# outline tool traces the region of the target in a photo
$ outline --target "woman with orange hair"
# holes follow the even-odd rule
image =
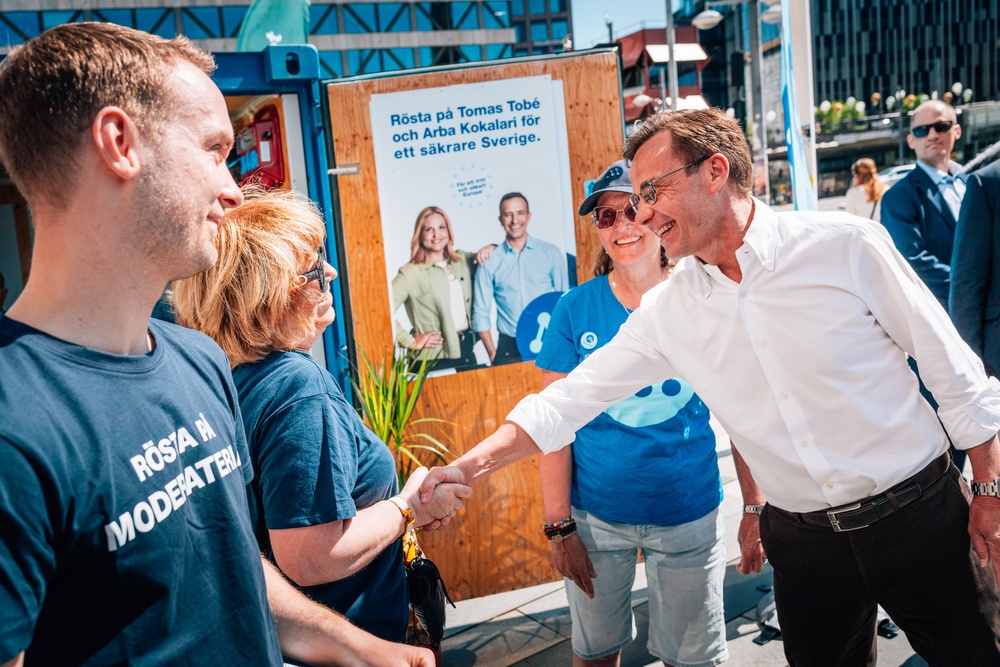
[[[886,187],[877,174],[875,162],[870,158],[861,158],[852,165],[853,184],[846,193],[845,210],[849,213],[877,221],[880,221],[880,209],[881,199]]]
[[[408,600],[400,538],[411,525],[446,524],[472,490],[453,486],[452,494],[422,503],[415,492],[427,469],[420,468],[400,491],[393,458],[387,446],[366,427],[331,375],[314,360],[309,351],[334,317],[330,284],[337,274],[326,261],[324,221],[315,206],[303,195],[290,191],[250,192],[243,204],[227,213],[214,240],[219,260],[203,273],[173,283],[173,298],[177,323],[203,331],[221,346],[230,361],[255,476],[247,489],[258,546],[308,596],[340,612],[357,625],[385,640],[403,642],[408,624]]]

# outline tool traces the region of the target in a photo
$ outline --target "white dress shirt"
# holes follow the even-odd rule
[[[985,442],[1000,429],[1000,382],[986,376],[979,359],[961,339],[942,308],[896,250],[883,227],[842,213],[776,213],[757,200],[755,216],[737,253],[743,280],[737,285],[715,267],[687,257],[668,281],[650,290],[615,338],[564,379],[521,401],[507,418],[522,427],[546,453],[571,443],[575,431],[606,407],[663,377],[683,377],[719,419],[747,463],[761,491],[770,503],[789,511],[807,512],[850,503],[884,491],[919,471],[948,448],[947,438],[907,364],[907,353],[918,359],[923,379],[940,403],[938,415],[960,450]]]

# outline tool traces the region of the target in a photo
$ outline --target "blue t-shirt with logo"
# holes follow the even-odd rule
[[[256,477],[251,485],[251,511],[260,548],[273,560],[268,531],[318,525],[354,518],[358,511],[398,493],[394,460],[387,446],[366,428],[330,374],[305,353],[290,351],[273,353],[260,361],[236,367],[233,371]],[[343,614],[360,627],[386,640],[403,642],[408,622],[408,599],[400,540],[396,540],[363,569],[342,581],[300,588],[305,594]]]
[[[610,407],[578,431],[573,445],[572,504],[612,523],[670,526],[696,520],[719,506],[723,492],[715,448],[715,435],[709,425],[709,411],[685,381],[674,378],[646,388],[618,404]],[[629,315],[611,291],[607,276],[599,276],[565,293],[554,309],[536,365],[544,370],[568,374],[593,351],[610,342]]]
[[[0,317],[0,663],[26,650],[26,665],[281,665],[281,655],[267,601],[260,558],[248,512],[246,488],[253,475],[228,364],[220,348],[202,334],[155,320],[148,324],[156,346],[146,355],[121,356],[70,344],[8,318]]]

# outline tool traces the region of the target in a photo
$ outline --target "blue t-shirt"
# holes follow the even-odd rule
[[[618,404],[608,408],[577,432],[573,448],[572,504],[610,522],[638,525],[674,526],[700,518],[718,506],[722,498],[722,486],[708,410],[685,381],[678,379],[666,379],[663,383],[646,388]],[[568,374],[591,353],[611,340],[627,318],[627,312],[610,289],[607,276],[599,276],[565,293],[554,309],[536,365],[544,370]]]
[[[216,665],[281,664],[281,655],[267,602],[261,563],[248,513],[246,487],[253,475],[227,360],[217,346],[202,334],[154,320],[148,324],[157,344],[151,353],[134,356],[114,355],[69,344],[8,318],[0,318],[0,627],[0,663],[26,649],[26,665]]]
[[[394,460],[387,446],[366,428],[329,373],[318,366],[309,355],[299,352],[275,352],[259,362],[238,366],[233,371],[256,477],[252,485],[251,511],[260,548],[273,560],[268,530],[313,526],[352,518],[361,510],[398,493]],[[408,599],[400,540],[395,541],[362,570],[343,580],[300,588],[309,596],[343,614],[359,626],[381,638],[399,642],[404,640],[408,621]]]

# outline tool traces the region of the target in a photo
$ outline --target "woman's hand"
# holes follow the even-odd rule
[[[421,350],[427,348],[437,348],[443,346],[443,337],[440,331],[431,331],[420,334],[414,335],[414,340],[410,347],[413,350]]]
[[[480,249],[476,254],[474,262],[478,265],[483,265],[491,256],[497,244],[487,244]]]
[[[568,536],[560,542],[550,542],[554,564],[561,574],[570,579],[590,598],[594,598],[594,590],[593,579],[598,578],[587,549],[579,535],[575,533]]]

